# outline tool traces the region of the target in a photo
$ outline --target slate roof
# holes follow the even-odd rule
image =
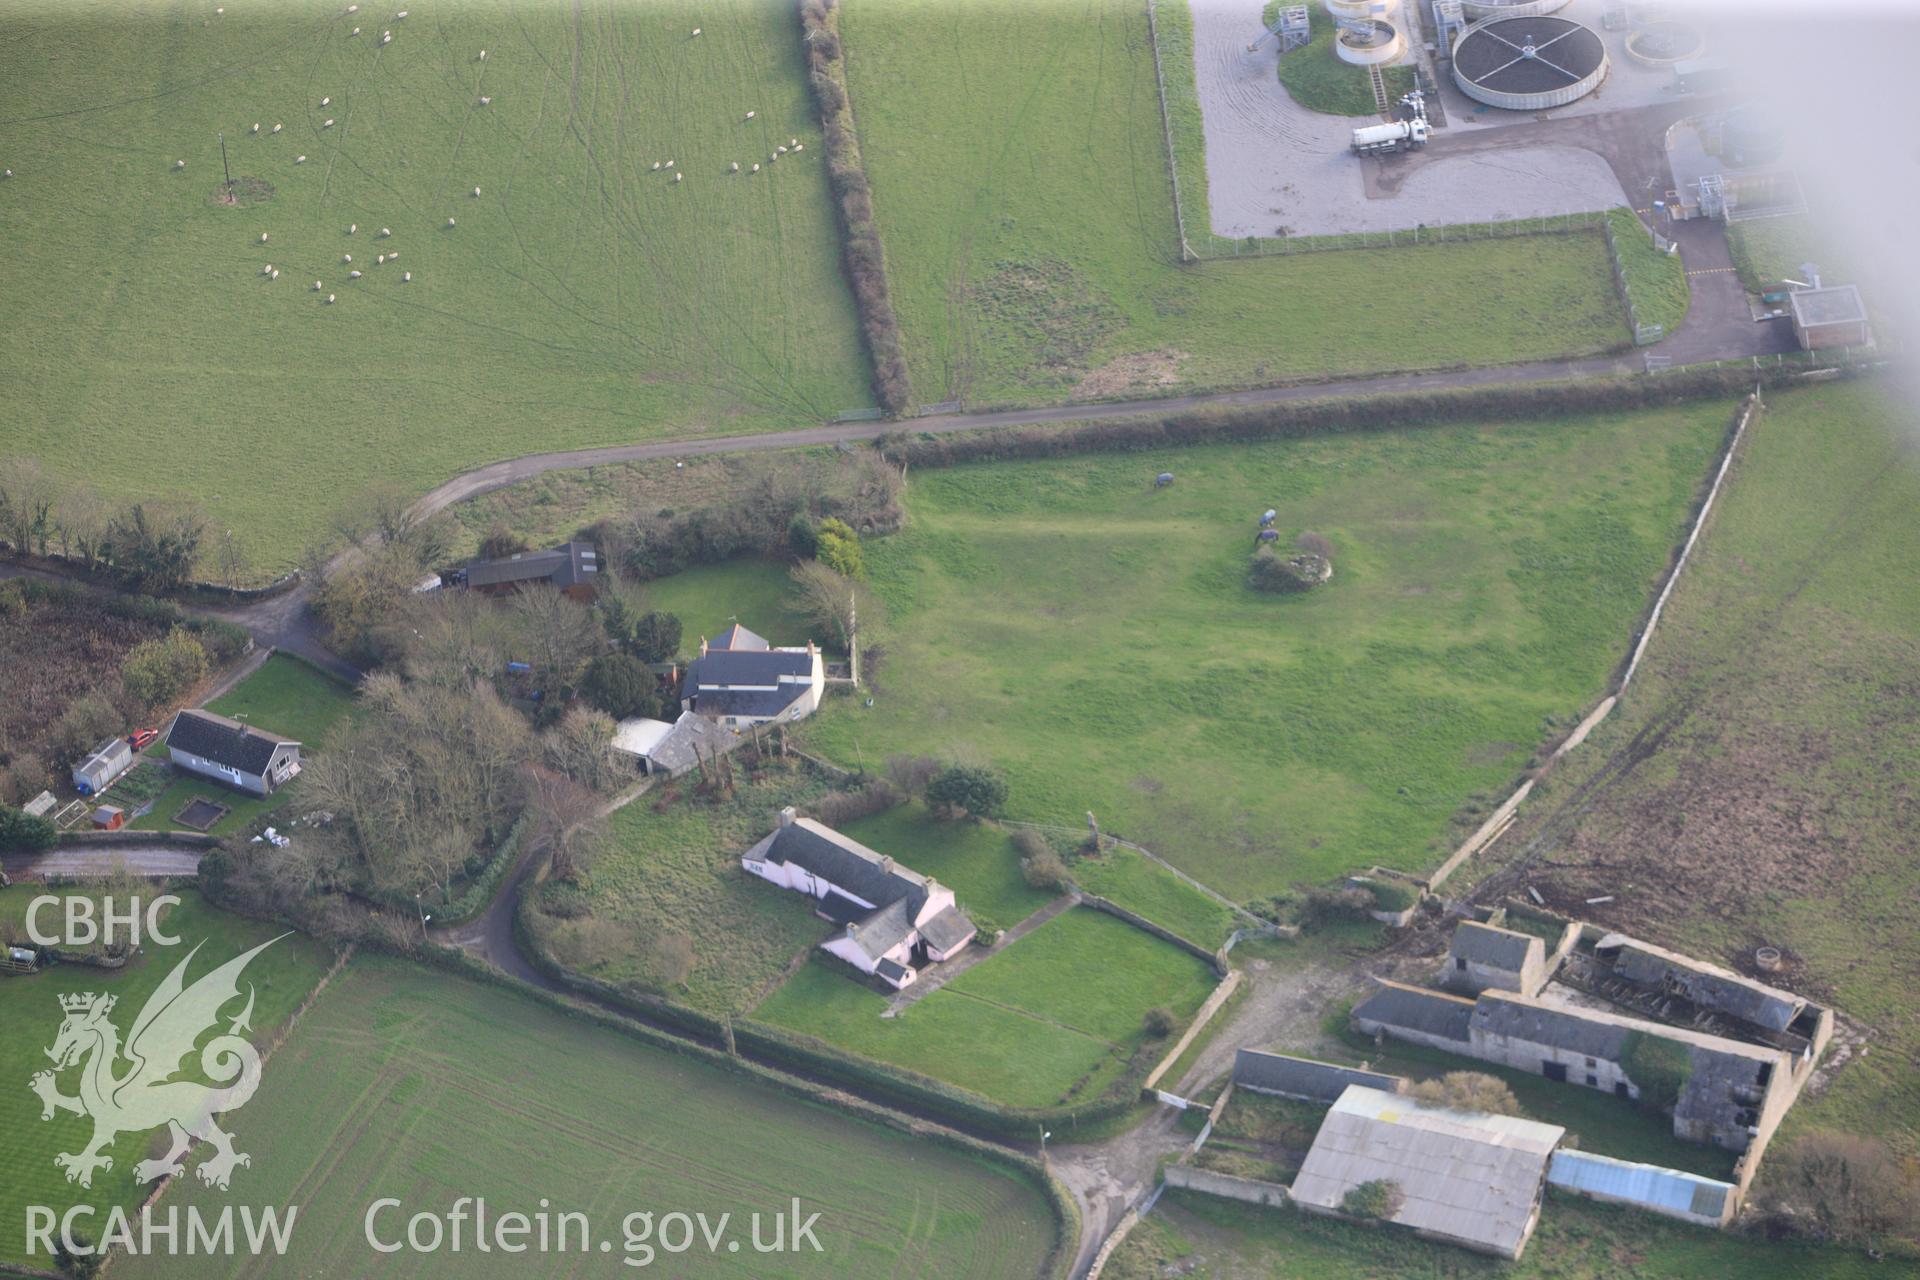
[[[891,981],[897,983],[907,975],[908,971],[905,967],[890,960],[882,960],[877,963],[875,971],[882,977]]]
[[[1807,1002],[1794,994],[1742,976],[1706,962],[1700,961],[1619,934],[1608,934],[1595,946],[1597,956],[1617,950],[1613,963],[1614,972],[1631,981],[1658,988],[1671,978],[1694,1005],[1706,1010],[1725,1014],[1777,1031],[1785,1031],[1805,1007]]]
[[[669,732],[647,753],[647,758],[674,776],[697,769],[700,756],[710,757],[731,751],[743,741],[739,734],[703,716],[688,711],[681,713]]]
[[[1353,1008],[1351,1017],[1443,1037],[1464,1043],[1469,1040],[1469,1023],[1475,1012],[1474,1002],[1434,991],[1383,981],[1379,988]]]
[[[847,928],[847,935],[869,959],[877,960],[909,938],[914,929],[913,920],[917,907],[909,897],[903,897],[877,909]]]
[[[1349,1085],[1360,1084],[1392,1093],[1401,1092],[1407,1082],[1402,1078],[1279,1053],[1242,1047],[1237,1050],[1232,1075],[1234,1085],[1257,1091],[1325,1102],[1334,1102]]]
[[[780,714],[806,694],[809,686],[803,683],[788,683],[771,689],[757,690],[700,688],[691,690],[695,710],[705,716],[741,716],[753,718],[770,718]]]
[[[177,714],[166,736],[166,746],[236,769],[251,776],[263,776],[275,752],[282,745],[299,745],[297,740],[276,735],[202,709],[184,709]]]
[[[920,926],[920,935],[930,948],[943,952],[949,951],[963,942],[977,930],[969,918],[955,907],[947,907],[934,915]]]
[[[771,648],[769,641],[736,622],[721,632],[708,646],[708,651],[765,651]]]
[[[1452,939],[1450,955],[1516,973],[1524,967],[1532,946],[1544,947],[1540,939],[1522,933],[1472,921],[1462,921],[1457,927]]]
[[[1587,1057],[1620,1062],[1628,1035],[1636,1028],[1591,1011],[1504,998],[1507,993],[1487,991],[1475,1005],[1470,1023],[1475,1031],[1549,1046]]]
[[[916,915],[927,897],[927,878],[896,864],[888,867],[889,859],[843,834],[805,817],[796,818],[792,824],[778,828],[757,855],[768,863],[794,865],[879,908],[906,900],[911,915]]]
[[[1348,1087],[1333,1104],[1291,1186],[1292,1197],[1306,1205],[1337,1211],[1349,1190],[1379,1178],[1398,1183],[1405,1202],[1392,1222],[1511,1257],[1518,1257],[1531,1231],[1550,1156],[1566,1132],[1560,1127],[1508,1116],[1494,1116],[1427,1105],[1396,1094],[1356,1085]]]
[[[715,650],[710,649],[708,654],[688,664],[686,676],[687,687],[731,685],[775,685],[782,676],[807,678],[812,675],[814,656],[806,650]]]
[[[464,570],[469,586],[481,586],[545,580],[560,588],[597,582],[599,571],[598,556],[592,544],[584,542],[569,542],[553,549],[526,552],[495,560],[477,560],[469,563]]]
[[[816,911],[834,924],[843,926],[857,922],[872,910],[868,907],[837,892],[830,891],[816,901]]]

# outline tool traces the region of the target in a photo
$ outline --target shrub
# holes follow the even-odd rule
[[[496,523],[482,540],[478,549],[479,558],[487,560],[504,559],[526,552],[529,548],[525,540],[501,523]]]
[[[1344,1196],[1341,1205],[1343,1211],[1351,1216],[1385,1221],[1392,1219],[1405,1204],[1404,1192],[1399,1183],[1388,1179],[1376,1179],[1356,1185]]]
[[[208,669],[208,655],[201,642],[183,629],[177,627],[163,637],[143,642],[129,651],[122,664],[122,681],[128,692],[147,707],[160,707],[182,696],[204,678]]]
[[[46,818],[30,815],[19,809],[0,804],[0,850],[17,851],[35,851],[51,847],[57,835],[57,830],[52,822]]]
[[[817,820],[828,826],[836,828],[895,807],[904,799],[899,790],[886,780],[876,780],[856,791],[836,791],[826,793],[811,805]]]
[[[1521,1114],[1519,1105],[1510,1087],[1498,1077],[1483,1072],[1454,1071],[1436,1079],[1417,1082],[1409,1089],[1410,1095],[1421,1101],[1460,1110],[1512,1116]]]
[[[942,764],[937,758],[927,755],[896,754],[887,757],[884,766],[887,778],[908,797],[917,799],[924,796],[928,786],[942,770]]]
[[[1912,1238],[1920,1229],[1920,1172],[1911,1161],[1903,1162],[1877,1138],[1817,1130],[1799,1139],[1785,1152],[1770,1159],[1756,1197],[1763,1211],[1776,1223],[1797,1234],[1832,1240],[1851,1246],[1869,1246],[1892,1238]]]
[[[817,558],[829,568],[849,579],[858,579],[864,576],[863,554],[856,533],[844,522],[833,517],[821,522],[817,535]]]
[[[17,580],[0,581],[0,620],[16,620],[25,616],[27,609],[27,601],[24,586]]]
[[[1372,894],[1359,886],[1344,886],[1339,888],[1314,887],[1305,891],[1300,904],[1301,925],[1309,931],[1336,922],[1353,922],[1367,919],[1374,902]]]
[[[1675,1106],[1690,1077],[1692,1068],[1691,1053],[1687,1047],[1673,1040],[1632,1030],[1625,1039],[1620,1064],[1634,1085],[1639,1088],[1641,1105],[1664,1111]]]
[[[579,692],[588,702],[618,720],[638,716],[655,716],[660,709],[655,679],[645,663],[625,654],[606,654],[595,658],[588,664],[579,686]]]
[[[797,512],[790,519],[787,530],[788,548],[796,559],[802,560],[815,558],[819,548],[819,537],[813,521],[803,512]]]
[[[1032,887],[1058,893],[1070,888],[1070,876],[1064,861],[1047,843],[1030,832],[1022,832],[1021,835],[1032,837],[1039,847],[1031,852],[1023,851],[1021,861],[1022,873],[1027,883]]]
[[[1008,794],[1007,784],[997,772],[983,767],[956,765],[946,769],[927,786],[926,801],[945,817],[952,818],[967,816],[990,817],[998,813],[1006,801]]]
[[[1419,900],[1417,890],[1407,883],[1393,879],[1377,879],[1368,881],[1364,887],[1370,893],[1375,907],[1380,910],[1397,913],[1405,910]]]
[[[1164,1007],[1153,1007],[1146,1011],[1143,1020],[1143,1027],[1147,1036],[1152,1039],[1163,1039],[1172,1034],[1179,1023],[1171,1011]]]
[[[1280,556],[1269,546],[1261,546],[1252,555],[1246,584],[1250,589],[1281,594],[1305,592],[1326,581],[1331,573],[1331,562],[1322,557],[1305,552],[1290,556]]]
[[[671,612],[651,611],[638,619],[632,628],[631,643],[633,653],[643,662],[654,663],[670,661],[678,654],[683,635],[683,626],[680,618]]]

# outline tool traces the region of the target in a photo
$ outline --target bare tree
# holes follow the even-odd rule
[[[804,561],[789,572],[795,588],[789,604],[792,610],[820,628],[827,644],[843,651],[850,648],[856,621],[870,642],[881,621],[881,610],[876,596],[871,591],[861,591],[855,582],[817,561]]]
[[[0,535],[18,551],[45,554],[48,542],[54,531],[53,513],[59,499],[60,485],[33,459],[20,454],[0,461]]]

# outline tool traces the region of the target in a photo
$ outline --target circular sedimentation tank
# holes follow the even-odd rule
[[[1571,0],[1463,0],[1463,12],[1470,22],[1492,17],[1515,17],[1538,16],[1552,13],[1564,7]]]
[[[1680,61],[1699,57],[1705,49],[1705,37],[1699,28],[1690,23],[1674,20],[1663,20],[1650,23],[1630,33],[1625,41],[1624,47],[1631,58],[1644,65],[1663,68]]]
[[[1539,111],[1568,104],[1593,91],[1604,79],[1610,66],[1601,37],[1576,21],[1549,15],[1521,17],[1503,16],[1484,19],[1468,27],[1455,45],[1452,72],[1459,89],[1469,97],[1484,104],[1517,111]]]
[[[1405,51],[1405,41],[1399,29],[1390,23],[1379,19],[1369,19],[1366,32],[1343,28],[1334,44],[1337,55],[1344,62],[1359,66],[1385,64],[1399,58]]]

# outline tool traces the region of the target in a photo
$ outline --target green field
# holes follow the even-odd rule
[[[1106,898],[1201,946],[1218,947],[1232,930],[1245,922],[1225,907],[1136,852],[1116,845],[1095,856],[1078,856],[1069,866],[1075,883],[1087,891]]]
[[[786,606],[793,589],[787,566],[756,558],[739,558],[645,583],[646,607],[676,613],[683,623],[682,656],[696,656],[702,636],[710,639],[736,621],[767,638],[773,645],[800,645],[819,639],[805,619],[793,615]]]
[[[1663,254],[1655,247],[1645,227],[1631,210],[1622,207],[1607,211],[1623,266],[1629,292],[1642,325],[1662,325],[1668,335],[1678,330],[1688,311],[1690,296],[1683,259],[1677,254]]]
[[[208,703],[208,710],[302,741],[304,754],[311,757],[331,727],[351,709],[353,693],[336,680],[296,658],[276,654],[232,690]],[[267,797],[255,797],[201,777],[171,771],[171,766],[154,763],[144,767],[174,774],[153,797],[152,811],[128,824],[138,830],[176,829],[173,816],[198,795],[230,809],[211,829],[211,834],[224,835],[244,830],[258,818],[283,806],[297,794],[298,783]],[[146,754],[155,761],[166,760],[164,739],[151,746]],[[120,793],[109,791],[109,800]]]
[[[1734,222],[1727,227],[1727,238],[1742,284],[1753,293],[1784,280],[1805,280],[1802,267],[1811,260],[1820,268],[1824,283],[1844,283],[1862,281],[1860,276],[1845,254],[1845,249],[1834,244],[1835,237],[1821,229],[1807,214],[1798,214]]]
[[[1017,6],[998,0],[893,0],[848,6],[843,19],[852,92],[916,394],[921,401],[1022,402],[1479,362],[1518,361],[1612,348],[1625,338],[1603,242],[1591,234],[1179,265],[1165,150],[1144,8],[1124,0]],[[1190,237],[1205,234],[1204,215],[1191,214]]]
[[[503,990],[431,975],[393,960],[361,958],[328,990],[273,1064],[245,1119],[255,1166],[245,1171],[249,1203],[301,1205],[293,1253],[303,1274],[363,1275],[391,1269],[422,1276],[600,1275],[623,1271],[623,1219],[631,1212],[732,1214],[734,1237],[746,1241],[750,1214],[785,1210],[794,1196],[820,1217],[815,1233],[824,1251],[761,1256],[743,1244],[737,1254],[659,1253],[653,1260],[662,1274],[884,1277],[929,1274],[999,1278],[1034,1275],[1054,1242],[1055,1227],[1044,1199],[1007,1170],[755,1085],[691,1058],[665,1053]],[[490,1213],[576,1210],[588,1214],[595,1239],[612,1242],[612,1256],[459,1253],[374,1255],[362,1234],[362,1217],[376,1198],[398,1197],[405,1210],[382,1221],[399,1234],[413,1211],[445,1212],[461,1196],[485,1197]],[[232,1276],[275,1273],[258,1265],[180,1258],[123,1264],[129,1276]],[[186,1181],[167,1202],[212,1207],[223,1200]]]
[[[807,741],[839,762],[873,764],[898,751],[993,762],[1009,774],[1011,817],[1076,826],[1091,808],[1105,830],[1150,847],[1214,888],[1240,901],[1379,863],[1408,869],[1432,865],[1463,805],[1509,784],[1542,740],[1547,719],[1565,727],[1601,693],[1646,607],[1724,432],[1730,405],[1710,402],[1681,409],[1485,427],[1458,426],[1287,442],[922,471],[913,478],[908,528],[865,544],[869,575],[891,616],[887,658],[873,676],[874,707],[836,699],[807,723]],[[1274,506],[1284,544],[1305,529],[1334,545],[1335,578],[1309,596],[1262,595],[1243,586],[1255,520]],[[1179,479],[1157,492],[1151,478],[1164,469]]]
[[[1768,1160],[1809,1129],[1829,1127],[1880,1136],[1908,1155],[1920,1154],[1920,1027],[1911,1014],[1920,943],[1910,916],[1920,876],[1912,851],[1914,762],[1920,758],[1920,589],[1910,567],[1920,555],[1920,473],[1915,472],[1911,410],[1888,388],[1857,384],[1778,394],[1752,428],[1728,485],[1623,706],[1525,808],[1498,848],[1510,857],[1529,851],[1556,864],[1531,876],[1550,903],[1729,966],[1747,967],[1755,945],[1778,946],[1789,960],[1773,981],[1834,1005],[1873,1039],[1788,1114]],[[1581,906],[1601,878],[1619,898],[1601,909]]]
[[[1872,1263],[1863,1255],[1748,1237],[1678,1223],[1650,1214],[1550,1193],[1539,1226],[1519,1263],[1509,1263],[1416,1238],[1408,1232],[1346,1223],[1296,1210],[1263,1208],[1179,1191],[1170,1192],[1129,1236],[1103,1274],[1105,1280],[1160,1280],[1174,1274],[1205,1280],[1251,1280],[1282,1274],[1290,1280],[1430,1280],[1434,1277],[1502,1277],[1508,1280],[1746,1280],[1861,1280],[1886,1275],[1895,1262]]]
[[[327,533],[333,511],[378,477],[417,492],[472,465],[525,453],[652,437],[781,428],[872,403],[864,358],[853,322],[792,8],[769,0],[514,6],[471,0],[417,10],[404,23],[311,0],[254,7],[87,0],[56,6],[0,0],[0,147],[14,176],[0,186],[0,223],[9,229],[0,287],[9,304],[0,361],[10,400],[8,446],[115,497],[192,496],[220,528],[234,527],[252,577],[270,576]],[[264,204],[218,205],[223,131],[235,175],[271,184]],[[794,136],[805,152],[768,162]]]
[[[1009,831],[991,824],[970,821],[946,822],[932,818],[923,806],[911,804],[847,824],[841,829],[856,840],[953,889],[959,906],[979,924],[984,921],[1003,929],[1012,927],[1047,904],[1054,895],[1026,884]]]
[[[889,1019],[880,1018],[888,1000],[859,983],[842,967],[818,960],[804,967],[755,1011],[756,1018],[967,1088],[1010,1106],[1036,1107],[1093,1100],[1148,1043],[1141,1019],[1150,1008],[1165,1007],[1182,1021],[1196,1010],[1213,985],[1213,972],[1199,960],[1110,916],[1081,907],[1057,917]]]
[[[32,1263],[46,1270],[51,1260],[27,1258],[23,1204],[45,1205],[60,1213],[73,1204],[92,1204],[102,1218],[111,1206],[134,1207],[150,1188],[133,1180],[134,1164],[148,1156],[149,1134],[122,1135],[108,1151],[114,1166],[96,1173],[90,1190],[69,1183],[52,1161],[56,1153],[80,1151],[92,1130],[91,1120],[63,1112],[43,1123],[40,1099],[25,1086],[30,1076],[49,1065],[43,1050],[52,1044],[63,1019],[57,998],[66,993],[108,991],[119,1001],[111,1019],[124,1036],[147,998],[194,945],[205,944],[186,977],[189,982],[281,931],[217,911],[186,890],[181,903],[162,914],[162,929],[181,940],[177,947],[149,946],[122,969],[110,970],[78,965],[56,965],[34,977],[0,979],[0,1076],[0,1166],[6,1170],[0,1216],[0,1265]],[[319,947],[297,935],[274,944],[249,963],[242,980],[255,988],[252,1041],[264,1046],[312,988],[329,961]],[[21,883],[0,892],[0,934],[23,941],[26,904],[46,888]],[[261,1103],[235,1112],[226,1128],[236,1136],[240,1152],[259,1152],[267,1125],[255,1123]],[[69,1069],[60,1079],[62,1093],[75,1093],[77,1073]],[[58,912],[41,912],[40,928],[59,930]],[[234,1175],[237,1192],[251,1171],[243,1168]],[[142,894],[165,892],[142,887]]]

